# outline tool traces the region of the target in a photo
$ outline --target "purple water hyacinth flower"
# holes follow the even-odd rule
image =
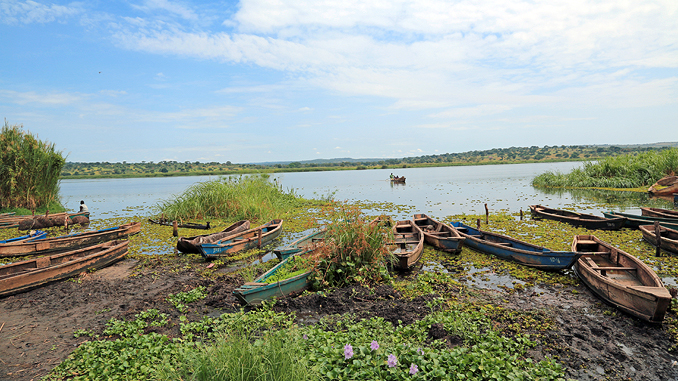
[[[397,365],[397,359],[395,355],[391,354],[388,356],[388,360],[387,363],[390,368],[398,366]]]
[[[346,344],[344,348],[344,355],[346,360],[347,360],[353,357],[354,353],[353,352],[352,346],[350,344]]]
[[[423,355],[424,355],[424,352],[422,348],[418,348],[417,351],[418,354]]]
[[[409,370],[409,374],[412,375],[416,374],[418,371],[418,366],[416,364],[412,363]]]
[[[372,341],[370,347],[373,351],[377,350],[379,347],[379,345],[377,341],[375,340],[376,341]]]
[[[305,333],[303,336],[304,341],[305,340],[309,339],[308,338],[308,337]]]

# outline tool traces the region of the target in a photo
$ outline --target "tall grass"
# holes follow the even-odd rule
[[[159,379],[168,380],[243,381],[295,381],[316,380],[320,377],[308,365],[304,358],[304,352],[298,342],[298,335],[292,335],[286,330],[276,331],[272,330],[266,332],[260,337],[256,337],[251,334],[236,331],[225,334],[212,344],[204,345],[197,350],[185,352],[185,357],[174,363],[180,365],[179,369],[169,366],[164,368],[159,375]]]
[[[332,206],[326,211],[328,222],[323,246],[320,250],[316,267],[310,278],[313,283],[313,288],[318,289],[330,287],[341,287],[350,283],[373,284],[390,280],[388,265],[395,262],[395,256],[385,247],[390,231],[382,225],[368,223],[358,207],[342,204]]]
[[[65,163],[65,159],[60,152],[56,151],[54,144],[38,140],[32,134],[22,131],[22,126],[17,125],[9,126],[6,120],[0,134],[0,208],[24,208],[32,210],[58,202],[59,187],[58,183],[61,170]]]
[[[643,153],[608,157],[595,162],[585,162],[582,168],[577,168],[566,174],[555,171],[549,171],[535,177],[531,184],[536,187],[552,188],[561,187],[584,188],[590,187],[611,188],[635,188],[649,186],[664,176],[678,174],[678,148],[670,148],[659,151],[650,151]]]
[[[156,206],[157,211],[170,220],[187,219],[204,219],[209,218],[263,220],[282,217],[288,210],[302,204],[306,201],[295,194],[293,190],[287,192],[283,191],[281,186],[269,181],[269,175],[261,174],[249,176],[226,177],[211,181],[198,183],[188,188],[185,192],[174,199],[159,202]]]

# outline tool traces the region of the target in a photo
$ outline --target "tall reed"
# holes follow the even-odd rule
[[[593,162],[585,162],[581,168],[576,168],[567,174],[549,171],[535,177],[532,182],[533,186],[549,188],[561,187],[584,188],[590,187],[609,188],[634,188],[652,185],[656,181],[665,176],[678,174],[678,148],[670,148],[659,151],[650,151],[638,154],[633,154],[609,157]]]
[[[24,208],[32,210],[58,202],[59,187],[58,183],[61,170],[65,163],[65,159],[60,152],[56,150],[54,144],[38,140],[31,134],[23,131],[20,125],[10,126],[6,120],[0,134],[0,208]]]
[[[295,194],[293,189],[285,193],[280,185],[272,183],[269,179],[269,175],[261,174],[257,175],[232,177],[225,177],[210,181],[198,183],[190,187],[182,194],[173,199],[159,202],[155,209],[169,219],[203,219],[208,218],[264,220],[280,217],[292,208],[301,204],[306,201]]]

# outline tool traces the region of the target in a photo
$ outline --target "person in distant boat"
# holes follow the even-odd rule
[[[88,212],[88,208],[82,199],[80,203],[80,208],[79,213],[83,213]]]
[[[390,175],[390,179],[393,180],[394,178],[394,176],[392,172]]]

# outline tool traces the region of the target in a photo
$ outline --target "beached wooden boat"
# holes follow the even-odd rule
[[[287,245],[279,247],[273,250],[277,257],[281,260],[285,259],[290,256],[299,253],[311,250],[324,242],[324,238],[327,231],[325,228],[311,233],[294,241]]]
[[[661,226],[664,226],[673,229],[678,229],[678,223],[675,219],[637,215],[627,213],[617,212],[603,212],[603,215],[607,218],[617,218],[622,217],[626,219],[623,227],[638,229],[642,225],[654,224],[655,220],[659,222]]]
[[[574,265],[574,269],[580,279],[599,297],[623,311],[651,323],[661,323],[672,298],[670,293],[663,284],[661,280],[652,269],[637,258],[603,241],[592,235],[576,235],[573,240],[571,250],[582,254]]]
[[[258,249],[268,244],[278,237],[282,231],[283,219],[274,219],[267,223],[257,227],[230,236],[216,242],[200,244],[198,246],[202,255],[207,259],[211,259],[231,255],[238,252],[258,247]]]
[[[649,193],[654,196],[671,196],[678,193],[678,176],[667,176],[654,183],[648,190]]]
[[[66,252],[13,263],[0,267],[0,297],[23,292],[54,281],[67,278],[92,269],[101,269],[123,258],[128,253],[128,240],[115,240]]]
[[[395,255],[398,260],[394,267],[401,270],[409,270],[420,260],[423,253],[424,245],[424,235],[420,228],[411,220],[398,221],[392,226],[393,241],[388,243],[387,246],[390,252]]]
[[[7,257],[43,254],[62,252],[79,248],[107,241],[125,238],[140,232],[141,225],[138,221],[114,227],[91,231],[79,232],[61,236],[39,239],[32,239],[14,243],[0,244],[0,257]]]
[[[643,216],[656,217],[666,218],[671,219],[678,222],[678,211],[671,210],[667,209],[657,208],[640,208]]]
[[[296,271],[292,268],[298,259],[307,254],[313,253],[317,248],[312,250],[299,253],[290,256],[283,260],[277,265],[251,282],[244,283],[243,285],[233,291],[237,299],[244,305],[248,305],[257,304],[274,297],[283,297],[292,294],[296,294],[310,287],[310,283],[308,279],[311,272],[302,270]],[[292,276],[282,279],[275,279],[275,275],[283,271],[288,273]]]
[[[200,250],[198,246],[203,243],[213,243],[230,236],[250,229],[250,220],[241,220],[232,224],[223,230],[222,231],[209,234],[200,235],[189,237],[180,237],[177,242],[177,250],[183,253],[192,253],[199,254]]]
[[[393,183],[405,183],[406,179],[404,176],[399,177],[397,176],[394,177],[389,180]]]
[[[38,230],[36,231],[32,231],[28,234],[21,236],[4,240],[0,240],[0,244],[10,243],[14,243],[35,239],[42,239],[46,237],[47,236],[47,232]]]
[[[589,214],[585,214],[563,210],[550,208],[540,205],[530,205],[531,213],[533,218],[544,218],[558,221],[568,223],[575,226],[581,226],[592,230],[596,229],[601,230],[619,230],[624,224],[624,218],[607,218]]]
[[[414,223],[423,231],[425,242],[435,247],[439,250],[452,253],[457,253],[461,252],[465,238],[460,235],[457,230],[428,216],[425,214],[414,214]]]
[[[74,217],[81,216],[89,218],[90,212],[68,213],[64,212],[62,213],[58,213],[43,215],[21,215],[17,216],[15,215],[11,215],[6,217],[0,218],[0,229],[11,228],[17,228],[22,222],[43,217],[45,217],[52,221],[57,222],[61,226],[63,226],[63,222],[66,217],[70,220],[69,224],[71,224]]]
[[[206,222],[206,224],[201,224],[189,222],[177,222],[177,228],[183,228],[198,229],[207,230],[211,229],[210,222]],[[149,217],[148,221],[152,223],[167,226],[174,227],[174,221],[165,220],[161,219],[150,219]]]
[[[511,260],[523,265],[551,271],[556,271],[570,268],[578,258],[580,254],[569,251],[553,251],[547,248],[529,243],[510,237],[477,229],[459,222],[451,222],[450,225],[466,238],[464,245],[481,252],[493,255],[506,260]]]
[[[670,252],[678,254],[678,230],[671,229],[660,225],[660,248]],[[643,238],[650,243],[656,247],[657,245],[657,238],[655,233],[655,229],[654,225],[642,225],[638,228],[641,230]]]

